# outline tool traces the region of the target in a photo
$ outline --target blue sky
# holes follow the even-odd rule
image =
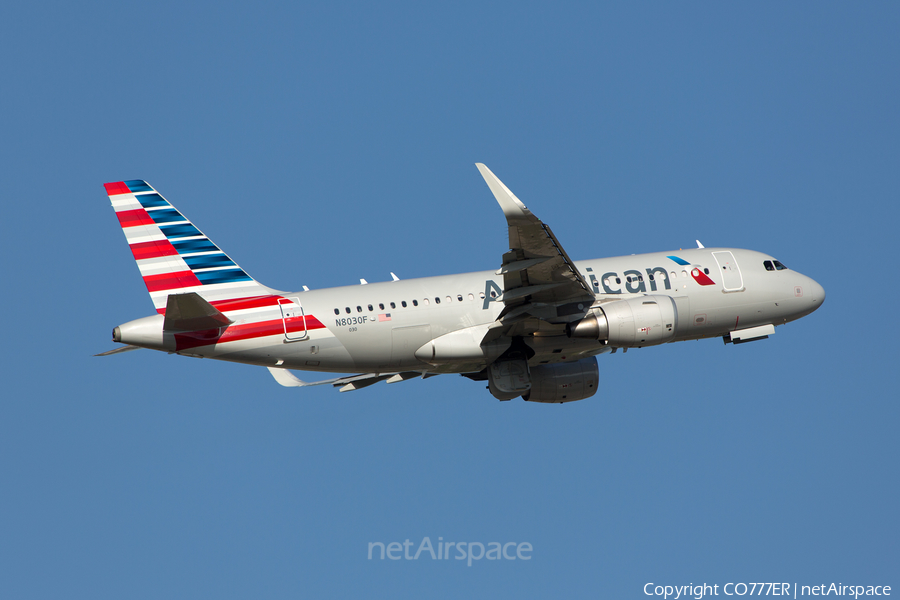
[[[764,581],[899,586],[897,349],[894,338],[900,143],[900,9],[893,3],[618,4],[456,3],[440,7],[418,4],[156,3],[141,5],[114,3],[11,3],[0,8],[0,182],[6,198],[0,238],[4,265],[5,397],[0,403],[0,590],[9,598],[643,597],[643,585]],[[705,245],[761,249],[820,282],[829,294],[822,309],[759,343],[726,347],[718,340],[687,342],[600,358],[601,390],[591,399],[557,407],[496,401],[477,383],[451,376],[339,394],[330,389],[282,389],[260,368],[139,351],[102,359],[112,327],[153,310],[102,187],[104,181],[147,179],[258,280],[279,289],[320,288],[355,283],[496,268],[507,246],[504,218],[473,164],[484,161],[557,235],[576,260]],[[531,543],[531,561],[368,561],[367,543],[423,539]]]

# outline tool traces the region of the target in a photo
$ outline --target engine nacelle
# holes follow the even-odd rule
[[[597,390],[599,378],[599,371],[596,357],[589,357],[578,361],[535,366],[530,369],[531,379],[531,390],[522,396],[527,401],[550,403],[560,403],[580,400],[593,396]]]
[[[592,309],[584,319],[566,326],[566,332],[569,337],[592,338],[614,347],[641,347],[665,343],[674,339],[677,311],[675,303],[671,297],[662,295],[646,295],[640,297],[607,303]]]
[[[493,362],[488,368],[489,389],[492,395],[500,400],[509,400],[527,394],[531,388],[531,372],[525,359],[512,359]]]

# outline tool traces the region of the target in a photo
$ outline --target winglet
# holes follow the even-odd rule
[[[495,197],[508,220],[512,219],[519,220],[526,220],[531,221],[536,219],[529,209],[494,175],[492,171],[482,163],[476,163],[476,166]]]
[[[697,244],[699,249],[703,249],[705,248],[699,240],[695,240]]]
[[[268,367],[268,369],[276,381],[281,385],[285,387],[303,387],[327,384],[331,384],[341,378],[314,382],[306,382],[301,380],[295,376],[288,370],[279,368]]]
[[[270,367],[268,369],[276,381],[281,385],[285,387],[301,387],[307,385],[306,383],[296,377],[287,370]]]

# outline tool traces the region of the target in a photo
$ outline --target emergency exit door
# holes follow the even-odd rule
[[[278,303],[281,311],[285,341],[298,341],[307,339],[308,335],[305,318],[299,298],[293,297],[289,298],[279,298]]]

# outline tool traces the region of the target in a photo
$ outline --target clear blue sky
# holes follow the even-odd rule
[[[642,585],[772,581],[900,586],[896,313],[900,144],[900,10],[896,3],[451,3],[438,7],[424,3],[9,3],[0,8],[0,170],[5,212],[0,228],[4,273],[4,395],[0,403],[0,596],[8,598],[275,598],[400,597],[643,598]],[[136,178],[147,179],[257,279],[278,289],[318,288],[372,281],[496,268],[507,243],[503,216],[473,165],[484,161],[556,233],[574,259],[678,249],[703,244],[761,249],[821,283],[829,294],[822,309],[759,343],[725,347],[720,340],[682,343],[600,358],[602,390],[592,399],[562,406],[496,401],[477,383],[451,376],[339,394],[330,389],[291,390],[279,387],[264,369],[139,351],[100,359],[114,326],[153,311],[101,183]],[[532,543],[532,561],[368,561],[366,544],[424,538]]]

